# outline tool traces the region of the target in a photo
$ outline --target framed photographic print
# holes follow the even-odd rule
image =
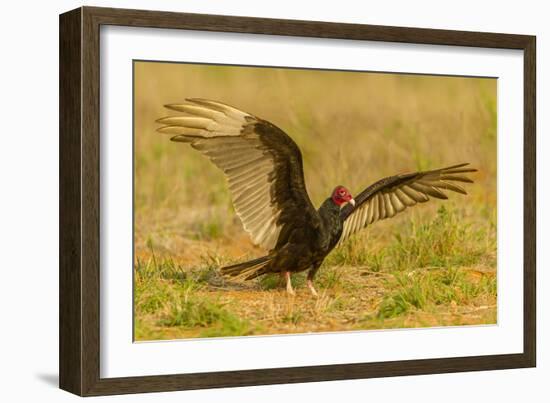
[[[530,367],[535,366],[535,40],[533,36],[83,7],[60,15],[60,387],[82,396]]]

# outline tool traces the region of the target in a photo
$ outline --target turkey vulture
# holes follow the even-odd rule
[[[283,131],[271,123],[225,104],[210,100],[192,98],[181,104],[164,105],[167,109],[184,113],[184,115],[164,117],[156,121],[163,125],[157,131],[172,135],[171,141],[187,143],[210,159],[226,176],[235,210],[253,243],[269,250],[266,255],[249,261],[221,268],[223,274],[248,280],[267,273],[279,273],[285,277],[288,294],[294,294],[289,274],[309,269],[306,282],[312,294],[317,295],[313,283],[314,276],[327,255],[336,245],[361,229],[379,220],[389,218],[418,203],[428,202],[429,198],[448,199],[444,190],[467,194],[457,182],[473,183],[465,174],[477,171],[466,163],[433,170],[396,175],[379,180],[365,189],[354,198],[345,186],[337,186],[319,208],[315,209],[306,191],[301,153],[296,143]]]

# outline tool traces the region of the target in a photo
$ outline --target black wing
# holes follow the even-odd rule
[[[280,239],[288,236],[293,229],[310,225],[316,227],[320,225],[318,214],[310,201],[305,185],[301,153],[295,142],[283,131],[271,123],[229,106],[215,101],[200,99],[187,99],[185,104],[165,105],[166,108],[185,113],[187,116],[173,116],[160,119],[156,122],[165,125],[157,131],[173,135],[172,141],[188,143],[206,156],[219,168],[224,172],[228,181],[234,207],[244,227],[254,243],[270,250],[278,244]]]
[[[341,211],[341,217],[344,221],[344,225],[340,243],[361,229],[376,221],[392,217],[410,207],[430,200],[430,196],[439,199],[448,199],[447,195],[442,191],[447,190],[456,192],[466,195],[466,191],[455,182],[474,183],[464,174],[478,171],[475,169],[466,167],[469,163],[465,163],[440,169],[398,175],[382,179],[368,187],[355,198],[355,207],[350,204],[346,205]]]

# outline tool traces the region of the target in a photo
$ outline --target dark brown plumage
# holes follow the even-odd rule
[[[201,99],[187,99],[185,104],[165,105],[168,109],[185,113],[185,116],[173,116],[159,119],[159,132],[172,134],[171,141],[188,143],[211,160],[226,176],[236,212],[254,243],[268,250],[268,254],[253,260],[222,268],[224,274],[245,279],[251,279],[267,273],[280,273],[286,277],[288,293],[293,294],[289,273],[308,270],[308,287],[316,295],[313,285],[313,278],[327,254],[339,243],[361,229],[378,220],[389,218],[411,206],[428,201],[430,197],[446,199],[445,190],[467,194],[456,182],[473,182],[465,174],[477,171],[463,164],[430,171],[398,175],[382,179],[368,187],[354,199],[346,188],[338,185],[317,211],[310,200],[305,185],[301,153],[295,142],[283,131],[269,122],[219,102]]]

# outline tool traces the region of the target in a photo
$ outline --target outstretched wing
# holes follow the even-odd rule
[[[159,119],[157,122],[165,125],[157,131],[173,135],[172,141],[188,143],[207,157],[219,168],[223,171],[228,181],[234,207],[245,229],[255,244],[270,250],[274,248],[282,238],[288,237],[294,227],[309,225],[319,225],[319,218],[307,194],[304,179],[301,153],[295,142],[283,131],[271,123],[219,102],[202,99],[186,99],[186,103],[166,105],[168,109],[185,113],[185,116],[172,116]]]
[[[464,174],[478,171],[475,169],[466,167],[469,163],[465,163],[440,169],[428,171],[397,175],[382,179],[368,187],[355,198],[355,207],[350,204],[346,205],[341,211],[341,217],[344,221],[343,231],[340,239],[340,243],[359,230],[376,221],[392,217],[409,207],[429,201],[431,197],[439,199],[448,199],[443,190],[453,191],[466,195],[466,191],[455,182],[473,183],[473,181]]]

